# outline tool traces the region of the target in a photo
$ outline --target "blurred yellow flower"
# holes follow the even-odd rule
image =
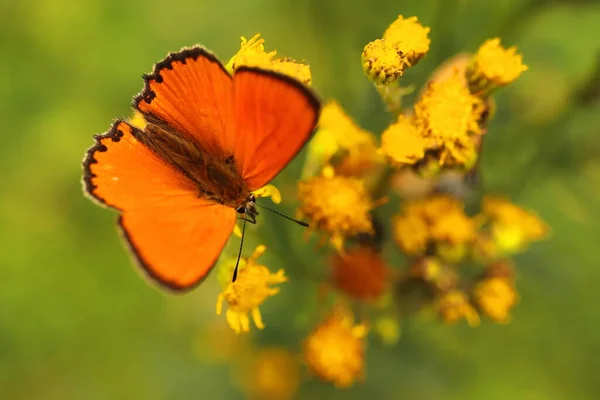
[[[413,164],[421,160],[424,156],[427,149],[427,141],[414,122],[413,118],[401,114],[395,123],[391,124],[383,133],[381,139],[381,151],[393,165],[399,166]]]
[[[384,294],[389,285],[390,270],[380,253],[368,246],[358,246],[348,250],[343,254],[337,253],[333,255],[331,276],[334,286],[344,293],[353,298],[361,300],[375,300]]]
[[[240,49],[229,61],[226,66],[227,71],[232,72],[241,66],[259,67],[275,71],[292,77],[307,85],[311,85],[311,74],[309,66],[303,63],[298,63],[290,58],[274,59],[277,53],[276,51],[266,52],[264,48],[264,39],[260,38],[260,34],[256,34],[249,40],[242,36]]]
[[[364,339],[368,330],[364,324],[355,325],[352,313],[347,309],[338,307],[322,322],[316,327],[304,342],[304,358],[308,368],[312,373],[324,381],[339,387],[347,387],[352,386],[356,379],[364,377],[364,358],[365,346]]]
[[[229,325],[236,333],[249,332],[250,313],[257,328],[263,329],[264,325],[262,320],[262,316],[258,307],[269,297],[278,293],[280,289],[270,287],[270,285],[286,282],[287,279],[282,268],[277,273],[273,274],[263,265],[256,264],[256,259],[266,250],[265,246],[258,246],[253,255],[245,260],[243,267],[240,259],[240,267],[236,282],[229,282],[223,291],[218,295],[216,307],[216,314],[221,316],[223,303],[227,302],[228,308],[226,314],[226,318]]]
[[[358,175],[379,162],[375,138],[372,133],[362,129],[348,116],[338,102],[330,101],[323,106],[318,124],[319,128],[308,145],[308,154],[303,173],[304,178],[313,176],[325,166],[333,163],[333,159],[336,158],[335,167],[337,174],[352,175]]]
[[[473,290],[473,296],[476,303],[482,312],[496,322],[507,323],[510,321],[510,310],[514,307],[518,300],[518,296],[512,283],[506,279],[499,277],[486,278],[478,282]]]
[[[461,203],[460,207],[450,209],[451,213],[439,214],[435,222],[431,227],[431,236],[433,240],[441,242],[447,242],[453,244],[457,244],[469,242],[475,238],[476,228],[474,221],[465,214]]]
[[[401,332],[400,322],[399,324],[398,318],[390,316],[383,316],[376,318],[373,328],[373,332],[377,334],[380,338],[384,344],[391,346],[396,344],[400,340]]]
[[[146,126],[147,122],[142,113],[136,110],[134,110],[133,115],[128,121],[130,125],[141,130],[144,130],[145,126]]]
[[[393,231],[393,235],[394,239],[400,248],[408,255],[417,255],[425,253],[430,238],[429,233],[429,229],[424,219],[419,214],[413,213],[403,213],[392,217]]]
[[[446,292],[452,289],[457,285],[459,278],[458,274],[454,269],[442,262],[439,258],[430,256],[419,259],[410,266],[409,273],[410,277],[418,278],[431,285],[437,290]]]
[[[401,14],[385,31],[382,38],[374,40],[365,46],[361,57],[363,69],[368,78],[377,84],[388,84],[393,82],[403,75],[405,69],[414,65],[429,51],[430,40],[428,36],[430,28],[421,26],[416,17],[404,18]]]
[[[332,245],[341,252],[344,239],[362,233],[373,234],[373,225],[369,214],[374,205],[363,183],[360,179],[342,176],[318,176],[298,183],[298,196],[301,203],[298,212],[301,218],[306,217],[312,221],[311,228],[315,228],[330,236]]]
[[[300,382],[300,368],[299,361],[296,356],[286,349],[281,347],[272,347],[270,348],[260,349],[252,358],[243,372],[244,386],[249,395],[249,399],[266,400],[289,400],[293,399],[298,389]]]
[[[463,292],[459,290],[452,290],[440,296],[437,303],[437,309],[441,319],[448,324],[452,324],[464,318],[470,326],[474,327],[479,325],[480,321],[479,315],[470,302],[468,296]]]
[[[280,191],[272,184],[268,184],[252,192],[257,198],[266,197],[270,197],[274,204],[278,204],[281,202],[282,198]]]
[[[540,240],[546,237],[549,232],[549,227],[537,216],[524,210],[518,206],[503,198],[490,196],[486,196],[483,200],[482,205],[482,214],[490,223],[491,236],[501,254],[512,254],[520,251],[527,247],[531,242]]]
[[[394,239],[402,250],[410,255],[423,255],[429,244],[446,245],[444,249],[447,253],[450,249],[446,246],[457,246],[452,249],[462,249],[462,245],[475,241],[476,227],[475,222],[464,213],[464,205],[459,199],[447,194],[433,194],[425,198],[409,200],[404,203],[401,213],[392,218]]]
[[[430,147],[440,150],[440,165],[456,165],[470,167],[475,163],[477,156],[476,144],[471,136],[484,133],[478,124],[486,107],[484,102],[476,96],[472,95],[459,75],[457,73],[442,81],[431,81],[414,108],[416,125],[425,138],[430,139]]]
[[[191,344],[193,353],[200,359],[205,362],[220,364],[224,364],[229,363],[233,360],[243,358],[250,348],[250,343],[248,335],[238,335],[226,324],[220,319],[215,318],[206,325],[201,327],[195,335]]]
[[[497,87],[509,84],[518,78],[522,72],[527,71],[527,66],[522,63],[522,55],[517,53],[516,47],[511,47],[507,49],[503,48],[499,38],[494,38],[488,40],[481,45],[469,66],[467,69],[467,77],[471,91],[477,94],[487,94]]]

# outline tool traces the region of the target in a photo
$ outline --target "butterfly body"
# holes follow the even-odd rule
[[[170,289],[183,290],[194,287],[210,272],[233,230],[239,212],[249,222],[255,222],[256,212],[253,191],[263,187],[287,165],[309,138],[316,125],[320,111],[320,103],[310,89],[295,79],[275,72],[249,67],[238,67],[232,76],[214,55],[198,46],[168,55],[164,60],[156,64],[152,73],[144,77],[146,87],[134,98],[133,106],[148,122],[142,130],[122,120],[117,120],[107,133],[95,137],[96,142],[87,152],[84,162],[84,189],[95,201],[119,211],[118,224],[136,261],[153,280]]]
[[[149,122],[143,131],[138,132],[138,139],[157,154],[161,158],[170,164],[198,185],[198,195],[236,209],[247,201],[250,193],[236,164],[234,156],[230,154],[210,152],[202,148],[202,144],[167,125]]]

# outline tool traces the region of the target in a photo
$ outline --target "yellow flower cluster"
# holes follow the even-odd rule
[[[404,204],[402,212],[393,218],[393,232],[395,241],[406,254],[414,256],[424,255],[431,246],[439,245],[443,253],[452,254],[454,258],[460,258],[464,253],[466,249],[465,245],[475,240],[476,228],[475,222],[464,213],[464,203],[449,195],[437,194],[426,198],[409,201]]]
[[[440,165],[453,167],[458,166],[468,169],[474,165],[478,158],[477,141],[474,137],[483,133],[480,123],[483,114],[486,109],[485,104],[479,97],[472,95],[459,73],[455,73],[444,80],[438,81],[431,81],[419,100],[415,105],[411,116],[401,114],[396,121],[387,128],[382,137],[381,151],[395,166],[412,165],[422,160],[426,153],[433,155]]]
[[[332,296],[336,306],[303,340],[302,359],[311,374],[340,388],[350,387],[365,375],[365,353],[369,329],[365,323],[355,323],[354,311],[367,309],[372,332],[389,346],[400,339],[400,314],[416,310],[432,310],[442,322],[450,324],[462,321],[475,328],[485,319],[498,323],[508,323],[519,298],[516,288],[515,269],[509,257],[548,235],[550,229],[539,217],[500,197],[484,196],[479,212],[467,213],[472,203],[444,186],[442,176],[454,175],[462,182],[478,163],[480,150],[489,119],[493,117],[492,91],[514,81],[527,68],[514,47],[504,49],[497,38],[486,41],[474,55],[461,54],[439,68],[422,90],[412,107],[399,109],[405,89],[399,87],[399,78],[428,53],[430,28],[422,26],[415,17],[398,16],[381,37],[367,44],[362,53],[362,67],[393,114],[392,121],[382,133],[380,144],[374,134],[358,125],[334,99],[324,104],[316,133],[309,143],[301,180],[296,186],[299,203],[296,214],[310,225],[306,233],[317,231],[322,234],[321,243],[329,240],[328,257],[329,275],[315,269],[315,276],[324,277],[315,291],[320,304],[325,304],[325,296]],[[278,284],[289,281],[282,268],[274,274],[257,260],[265,251],[265,246],[258,246],[252,256],[240,258],[237,281],[231,281],[237,257],[221,260],[217,278],[223,288],[217,299],[216,310],[219,316],[226,304],[226,322],[234,333],[250,332],[251,319],[258,329],[264,328],[260,309],[265,300],[279,292]],[[292,399],[300,384],[299,359],[284,348],[264,348],[251,356],[244,383],[250,399]],[[263,39],[256,35],[250,39],[242,38],[240,49],[225,66],[230,72],[244,65],[269,69],[286,74],[307,85],[312,84],[309,66],[289,59],[277,59],[275,51],[265,52]],[[376,210],[393,187],[392,178],[400,173],[407,173],[428,183],[410,199],[404,199],[397,214],[385,216],[385,207]],[[408,259],[408,268],[402,269],[387,262],[385,242],[390,224],[392,240]],[[258,197],[271,197],[274,203],[281,202],[281,194],[272,184],[253,192]],[[481,265],[477,273],[464,273],[460,266],[465,263]],[[140,115],[134,115],[131,122],[141,127],[146,123]],[[427,289],[417,298],[414,288]],[[413,296],[406,303],[403,296]]]
[[[384,132],[382,136],[381,151],[394,166],[413,165],[430,159],[442,166],[470,170],[478,160],[481,141],[490,112],[491,103],[487,97],[492,90],[515,80],[527,67],[521,63],[521,56],[517,54],[515,47],[508,50],[502,49],[497,38],[484,43],[467,67],[462,58],[457,59],[435,75],[435,79],[431,80],[410,112],[400,114],[397,118]]]
[[[416,17],[405,18],[400,15],[386,30],[382,38],[374,40],[366,45],[362,54],[362,63],[365,74],[374,82],[378,84],[388,84],[393,82],[403,75],[405,70],[414,65],[428,53],[430,43],[429,34],[430,28],[421,26]]]
[[[408,275],[425,283],[434,290],[438,312],[443,322],[452,323],[464,318],[473,327],[479,322],[478,310],[495,322],[509,322],[509,312],[519,300],[514,285],[514,272],[511,262],[501,259],[524,249],[530,243],[544,238],[548,232],[547,225],[537,217],[505,199],[494,197],[485,197],[482,202],[481,213],[472,217],[466,215],[462,201],[447,194],[433,194],[424,198],[406,201],[400,213],[393,218],[394,239],[404,253],[415,258]],[[469,292],[458,289],[461,279],[455,265],[469,257],[487,265],[486,271]]]

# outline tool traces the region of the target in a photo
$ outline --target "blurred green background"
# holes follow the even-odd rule
[[[0,153],[0,399],[237,399],[245,396],[231,380],[229,368],[201,354],[214,345],[208,341],[192,352],[207,324],[215,324],[214,303],[219,290],[214,273],[205,284],[186,296],[168,296],[148,285],[132,267],[115,229],[115,213],[95,206],[81,194],[81,160],[94,134],[106,131],[114,117],[130,115],[130,100],[142,88],[141,76],[169,51],[200,42],[226,60],[239,48],[239,37],[262,33],[268,50],[311,62],[315,89],[325,98],[336,98],[366,128],[378,133],[390,122],[372,86],[361,73],[360,52],[366,43],[380,36],[397,15],[414,16],[431,28],[432,49],[427,57],[406,75],[404,83],[421,85],[440,62],[462,50],[474,51],[485,39],[499,35],[505,45],[517,45],[530,69],[515,83],[498,92],[498,112],[485,141],[482,180],[486,191],[509,194],[516,203],[539,212],[554,230],[551,237],[516,259],[519,270],[517,285],[522,299],[509,326],[484,323],[480,328],[414,321],[404,325],[402,341],[392,350],[372,342],[367,353],[367,382],[344,392],[310,379],[302,388],[297,398],[466,399],[600,399],[597,371],[600,367],[600,271],[598,247],[600,235],[600,1],[477,0],[363,1],[332,0],[176,1],[129,1],[5,0],[0,3],[0,111],[2,127]],[[310,309],[308,290],[317,284],[303,275],[302,266],[324,262],[307,252],[297,227],[264,215],[245,250],[250,253],[255,242],[266,242],[273,254],[264,260],[273,270],[284,266],[293,280],[262,308],[267,328],[254,336],[259,343],[287,345],[296,350],[310,327],[295,297],[303,294]],[[284,211],[293,212],[294,198],[289,193],[298,177],[302,155],[275,182],[284,190]]]

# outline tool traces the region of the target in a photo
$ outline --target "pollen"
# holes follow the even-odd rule
[[[343,239],[361,233],[373,234],[373,226],[369,214],[374,205],[361,179],[342,176],[318,176],[298,183],[298,196],[301,203],[298,211],[301,217],[309,218],[317,229],[331,236],[332,244],[340,251],[342,247]]]
[[[442,81],[435,81],[431,82],[415,106],[415,121],[422,134],[427,138],[441,151],[440,164],[448,164],[469,165],[474,162],[475,150],[475,142],[471,136],[484,133],[479,125],[485,106],[483,100],[471,94],[464,82],[456,72],[453,76]]]
[[[364,375],[365,359],[364,361],[365,346],[364,339],[367,333],[367,327],[362,324],[355,325],[352,313],[345,309],[338,308],[314,329],[304,343],[304,358],[308,368],[311,372],[325,382],[331,383],[338,387],[351,387],[356,380]]]
[[[411,165],[419,161],[425,156],[425,152],[427,148],[427,141],[414,123],[414,119],[405,115],[400,115],[397,121],[389,126],[382,134],[380,151],[384,154],[391,163],[396,166]]]
[[[258,67],[272,70],[292,77],[307,85],[311,85],[311,74],[309,66],[305,63],[300,63],[290,58],[285,58],[275,59],[276,51],[265,52],[264,39],[260,37],[260,34],[256,34],[249,40],[242,36],[240,49],[229,61],[226,66],[226,69],[231,72],[242,66]]]
[[[228,283],[224,290],[218,295],[216,307],[216,311],[217,315],[221,315],[224,301],[228,306],[226,313],[226,319],[231,328],[237,333],[248,332],[250,328],[250,320],[249,315],[251,315],[254,323],[258,329],[263,329],[264,326],[259,308],[267,298],[279,293],[279,288],[274,288],[270,286],[288,281],[282,268],[277,273],[273,274],[263,265],[257,264],[256,260],[265,250],[265,246],[259,246],[251,257],[244,260],[244,265],[240,268],[236,281]]]
[[[467,76],[471,90],[474,92],[488,92],[492,89],[509,84],[518,78],[528,67],[522,63],[522,55],[517,53],[516,47],[511,47],[506,49],[502,46],[499,38],[494,38],[488,40],[481,45],[467,70]]]

